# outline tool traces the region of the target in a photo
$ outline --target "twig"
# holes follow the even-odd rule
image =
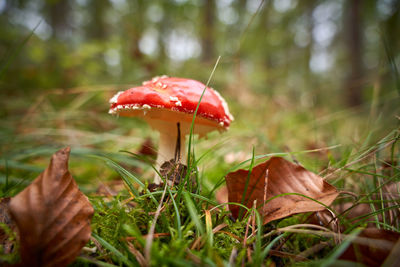
[[[295,259],[293,260],[297,261],[307,261],[308,259],[302,256],[289,253],[271,249],[269,252],[270,255],[275,256],[289,258]]]
[[[139,252],[132,244],[128,242],[128,247],[131,253],[135,256],[137,261],[138,261],[139,265],[143,267],[148,266],[150,265],[148,264],[147,264],[146,260],[142,254],[142,253]]]
[[[373,248],[377,248],[387,250],[391,250],[393,245],[393,243],[389,241],[386,240],[369,238],[357,236],[347,235],[341,234],[340,236],[342,240],[346,238],[352,238],[351,242],[359,244],[366,245]],[[296,233],[309,234],[313,234],[326,237],[331,237],[333,238],[334,236],[339,237],[337,233],[332,232],[320,231],[316,231],[301,229],[291,229],[287,227],[283,228],[277,229],[275,233],[288,232]]]
[[[245,236],[244,237],[243,241],[243,245],[245,248],[247,244],[248,234],[249,227],[252,215],[251,213],[246,224]],[[245,264],[245,258],[243,258],[242,261],[242,266],[246,265]]]
[[[227,266],[235,266],[235,264],[234,263],[237,256],[237,249],[238,248],[234,247],[233,248],[230,255],[229,260],[229,265]]]
[[[306,258],[312,255],[317,253],[321,250],[330,245],[329,244],[328,242],[321,242],[301,252],[298,256]]]
[[[355,198],[356,199],[358,199],[358,195],[357,194],[350,191],[340,191],[337,193],[342,194],[346,194],[351,196]]]
[[[157,208],[156,215],[155,213],[154,219],[149,231],[148,235],[146,236],[145,253],[146,264],[150,265],[151,250],[151,246],[152,246],[155,228],[157,221],[158,218],[160,214],[163,203],[163,202],[167,188],[168,185],[166,184],[159,204]]]
[[[191,258],[189,259],[193,261],[193,264],[194,262],[197,266],[201,266],[202,265],[202,261],[201,258],[200,258],[191,252],[191,250],[187,248],[186,250],[188,258]]]
[[[222,233],[230,236],[234,238],[240,243],[242,241],[240,237],[230,232],[224,231],[218,231],[218,233]]]
[[[230,234],[230,233],[223,231],[219,231],[229,225],[225,223],[223,223],[217,226],[212,230],[213,234],[217,233],[218,232],[227,233],[225,234]],[[201,241],[202,239],[202,237],[198,237],[193,243],[194,244],[192,244],[190,249],[195,249]],[[232,235],[235,239],[239,239],[240,238],[232,234],[231,237]]]
[[[263,203],[266,203],[267,199],[268,187],[269,169],[267,167],[266,172],[266,174],[264,180],[264,188]],[[262,218],[263,223],[264,221],[264,212],[265,214],[264,210],[265,204],[263,207]]]
[[[90,241],[92,241],[100,253],[99,254],[103,255],[107,255],[106,254],[102,246],[95,238],[91,237],[90,236]],[[111,263],[113,262],[108,258],[110,257],[107,257],[105,258],[106,262]]]
[[[153,238],[157,238],[162,237],[170,236],[170,233],[154,233],[153,236]],[[135,237],[128,236],[130,237],[124,237],[123,240],[130,241],[138,239]],[[149,235],[144,235],[143,237],[145,240],[148,236]]]

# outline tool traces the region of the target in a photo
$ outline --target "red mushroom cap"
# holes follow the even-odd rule
[[[124,116],[145,116],[152,119],[167,120],[173,121],[178,119],[190,122],[195,111],[202,93],[206,86],[203,83],[190,79],[162,76],[154,78],[150,81],[143,82],[142,86],[132,88],[122,92],[117,93],[110,101],[111,107],[108,113]],[[207,88],[201,101],[196,118],[196,123],[204,124],[210,126],[214,126],[218,128],[228,128],[234,117],[230,114],[226,103],[219,93],[211,88]]]

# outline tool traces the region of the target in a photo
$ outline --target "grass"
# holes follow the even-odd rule
[[[342,190],[353,191],[356,195],[356,199],[342,195],[335,203],[352,203],[351,207],[339,215],[339,224],[347,228],[342,234],[350,236],[338,244],[333,243],[335,239],[332,230],[320,231],[303,225],[308,215],[297,215],[262,226],[256,210],[244,210],[245,216],[240,221],[232,221],[224,206],[219,206],[214,197],[214,181],[220,181],[225,174],[231,170],[247,166],[251,168],[256,160],[267,157],[264,155],[256,155],[238,163],[226,164],[220,150],[203,149],[199,157],[190,162],[203,188],[200,192],[193,193],[182,187],[160,189],[155,192],[146,191],[146,181],[141,177],[148,176],[151,168],[139,160],[126,153],[105,153],[108,148],[73,148],[70,170],[89,196],[96,212],[92,222],[93,238],[87,246],[97,250],[93,253],[87,253],[78,258],[74,265],[98,264],[102,266],[134,266],[146,263],[154,266],[163,265],[183,266],[190,265],[221,265],[232,266],[242,264],[258,266],[260,263],[295,264],[304,260],[309,264],[315,263],[321,266],[330,266],[336,262],[341,253],[348,246],[351,239],[369,222],[379,228],[393,230],[399,232],[399,220],[391,220],[390,212],[395,213],[399,211],[398,196],[394,199],[387,199],[384,186],[400,180],[398,139],[400,129],[395,129],[373,144],[363,144],[357,149],[344,145],[325,151],[327,158],[302,151],[296,152],[277,152],[288,157],[291,155],[307,163],[312,168],[322,169],[322,175]],[[46,159],[56,148],[41,146],[36,149],[23,149],[7,153],[7,158],[3,158],[2,169],[3,173],[2,186],[2,196],[12,195],[25,186],[44,166]],[[127,186],[115,196],[102,196],[95,193],[96,186],[88,186],[88,181],[97,183],[101,181],[107,184],[106,179],[114,180],[117,173]],[[371,211],[351,219],[345,216],[362,203],[370,205]],[[294,257],[319,244],[327,244],[316,253],[304,258]],[[147,234],[153,225],[154,230],[150,249],[146,257]],[[211,169],[218,164],[223,164],[222,172]],[[300,225],[298,233],[287,227]],[[136,166],[145,170],[136,173],[132,170]],[[211,139],[211,146],[217,145],[218,141]],[[202,167],[198,162],[204,164],[208,169],[200,171]],[[155,215],[159,207],[159,217],[155,223]],[[226,146],[221,146],[222,153],[227,150]],[[105,162],[106,166],[101,165],[101,161]],[[98,179],[92,174],[97,173]],[[284,250],[285,254],[277,253]]]
[[[240,265],[257,266],[261,264],[330,266],[341,263],[339,257],[361,229],[370,226],[400,232],[399,211],[400,173],[399,124],[394,115],[399,113],[398,96],[391,94],[373,100],[375,124],[371,124],[370,106],[366,104],[356,108],[338,108],[334,106],[304,106],[288,98],[282,103],[276,100],[283,96],[257,95],[252,105],[244,106],[233,100],[233,96],[227,93],[236,121],[226,134],[211,133],[208,140],[189,139],[187,180],[194,174],[200,187],[192,190],[179,186],[158,188],[154,193],[148,190],[148,182],[154,170],[148,160],[135,156],[135,152],[147,135],[154,137],[150,129],[140,121],[124,118],[113,118],[107,114],[106,101],[116,89],[111,86],[88,90],[70,90],[66,97],[57,93],[48,93],[33,100],[28,113],[13,112],[1,125],[0,193],[2,197],[15,195],[33,180],[45,167],[51,154],[64,145],[72,146],[70,169],[82,191],[88,195],[95,210],[92,226],[92,238],[83,254],[75,261],[74,266],[98,265],[103,266],[169,265],[174,266],[233,266]],[[272,155],[278,155],[299,161],[307,168],[319,174],[343,192],[333,204],[337,216],[335,229],[330,226],[318,227],[312,223],[313,214],[300,214],[262,225],[257,209],[242,207],[243,218],[234,222],[225,206],[217,203],[215,194],[224,182],[224,176],[231,171],[241,168],[249,168]],[[3,103],[7,111],[21,109],[13,103]],[[112,194],[105,194],[100,189],[102,185]],[[361,213],[357,213],[360,206],[368,208]]]

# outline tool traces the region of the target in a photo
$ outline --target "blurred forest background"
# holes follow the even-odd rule
[[[31,165],[34,155],[51,154],[54,150],[38,149],[68,144],[83,149],[100,149],[114,152],[124,148],[132,149],[140,145],[146,136],[154,134],[140,121],[122,118],[117,119],[108,115],[108,99],[116,92],[163,74],[196,79],[206,82],[219,55],[221,59],[211,83],[227,100],[236,119],[229,134],[215,135],[215,144],[222,138],[235,145],[221,150],[220,157],[226,162],[241,158],[240,152],[251,153],[251,145],[255,145],[259,153],[307,149],[340,144],[358,144],[358,148],[376,133],[378,137],[398,127],[400,81],[397,67],[400,62],[400,0],[306,0],[163,0],[0,0],[0,108],[1,150],[4,160],[2,166],[38,171]]]

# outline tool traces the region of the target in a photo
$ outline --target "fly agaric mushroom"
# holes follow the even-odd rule
[[[151,127],[159,132],[160,136],[158,154],[156,163],[157,169],[166,161],[176,158],[176,153],[178,153],[178,160],[186,162],[185,145],[185,135],[189,134],[193,117],[195,111],[203,91],[206,87],[203,83],[190,79],[163,76],[159,77],[155,77],[150,81],[143,82],[141,86],[119,92],[115,95],[109,101],[111,105],[109,113],[129,117],[139,117],[145,120]],[[233,118],[224,99],[221,97],[219,93],[211,88],[207,88],[205,91],[197,112],[193,134],[198,134],[200,138],[204,136],[209,132],[215,130],[223,131],[228,128]],[[159,184],[161,180],[156,173],[154,184]],[[175,149],[181,146],[183,149]]]

